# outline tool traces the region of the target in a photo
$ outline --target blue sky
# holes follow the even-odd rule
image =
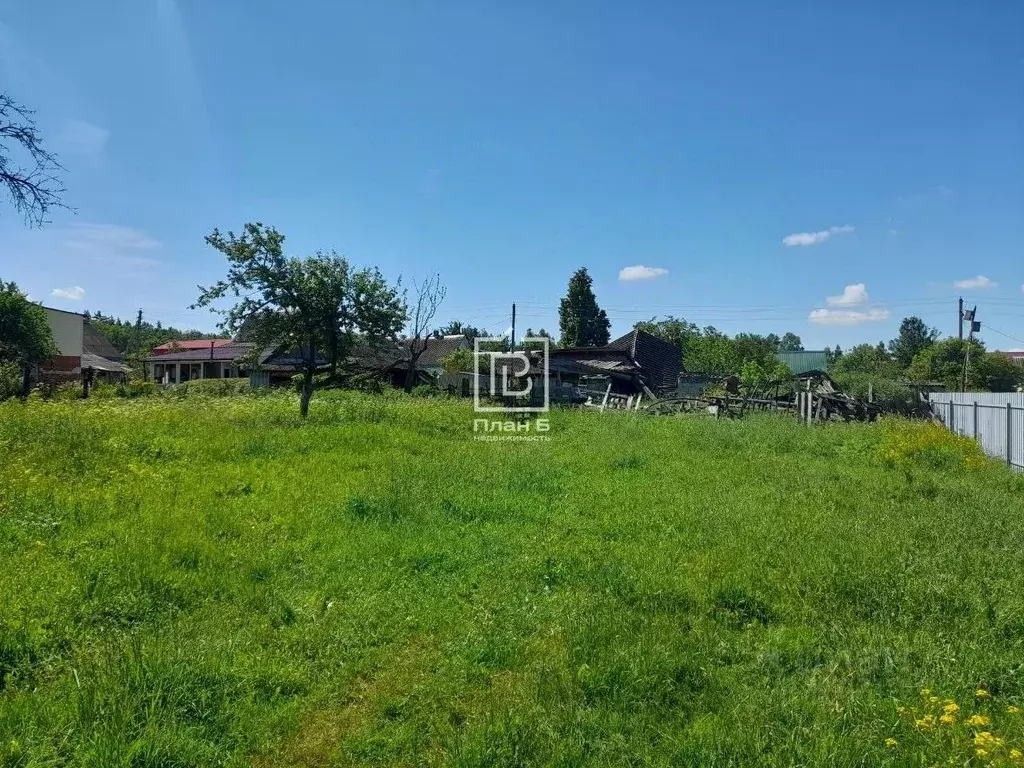
[[[47,144],[61,155],[73,215],[57,212],[43,231],[28,231],[7,206],[0,208],[0,273],[49,305],[132,316],[140,306],[149,319],[211,329],[216,318],[187,308],[200,284],[222,276],[224,259],[203,243],[204,234],[258,219],[283,231],[291,254],[329,248],[407,282],[437,270],[450,291],[441,313],[500,333],[507,327],[510,302],[519,303],[520,326],[557,328],[557,303],[574,268],[588,266],[616,334],[653,315],[675,314],[728,331],[796,332],[814,347],[892,338],[902,316],[917,313],[947,334],[955,332],[957,294],[978,305],[981,320],[1014,339],[985,331],[988,347],[1024,349],[1024,121],[1024,4],[1018,0],[822,3],[393,2],[349,3],[253,0],[56,0],[46,15],[24,0],[0,0],[0,81],[4,90],[36,110]]]

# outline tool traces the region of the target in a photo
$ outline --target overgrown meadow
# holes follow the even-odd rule
[[[902,423],[805,427],[780,417],[752,417],[739,422],[615,413],[554,412],[549,443],[474,442],[471,410],[464,403],[391,396],[321,393],[302,424],[294,395],[117,399],[0,405],[0,765],[31,766],[640,765],[851,765],[1013,764],[1024,745],[1024,599],[1024,478],[981,458],[973,444],[930,425]]]

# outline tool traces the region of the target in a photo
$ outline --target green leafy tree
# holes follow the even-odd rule
[[[527,328],[522,338],[544,338],[549,339],[549,349],[555,346],[550,334],[546,329],[542,328],[535,332],[532,328]],[[529,342],[521,341],[516,344],[518,349],[529,351],[534,351],[543,349],[543,342],[535,341]]]
[[[246,223],[241,236],[229,231],[226,236],[215,229],[205,241],[228,258],[227,278],[207,288],[200,287],[200,295],[194,307],[204,307],[226,298],[236,301],[230,309],[218,310],[224,318],[220,326],[232,334],[249,318],[258,315],[262,318],[252,333],[257,348],[286,346],[300,358],[301,387],[300,416],[307,416],[316,376],[325,364],[332,375],[347,356],[358,336],[372,344],[395,338],[408,319],[408,309],[398,286],[390,286],[376,268],[357,270],[337,254],[320,252],[307,258],[286,257],[283,252],[284,236],[275,229],[259,223]]]
[[[25,294],[20,291],[14,282],[4,283],[0,280],[0,364],[4,365],[9,374],[15,370],[21,375],[21,396],[27,396],[33,370],[59,352],[53,338],[45,310],[39,305],[30,302]]]
[[[473,372],[474,368],[474,355],[472,350],[468,349],[458,349],[453,351],[443,358],[441,362],[444,372],[448,374],[452,374],[464,372]]]
[[[774,334],[763,335],[748,333],[738,333],[732,340],[736,355],[741,365],[747,362],[757,362],[764,370],[770,370],[775,362],[774,355],[778,351],[780,340],[778,336]]]
[[[986,352],[977,362],[978,373],[984,381],[985,388],[992,392],[1014,392],[1024,381],[1024,369],[1012,362],[1003,352]]]
[[[433,335],[437,338],[445,336],[463,335],[468,339],[472,340],[473,338],[486,336],[486,333],[476,327],[457,320],[452,320],[446,325],[435,330]]]
[[[829,367],[829,373],[838,381],[848,375],[853,374],[873,376],[878,379],[898,379],[901,375],[900,367],[890,358],[883,345],[860,344],[854,347],[834,360]]]
[[[672,344],[679,348],[685,360],[692,343],[700,334],[700,329],[696,324],[673,316],[669,316],[662,320],[653,317],[650,321],[639,321],[633,327],[646,332]]]
[[[790,332],[786,332],[781,338],[779,342],[777,351],[782,352],[795,352],[805,350],[801,338],[797,334]]]
[[[828,372],[836,381],[845,393],[854,397],[865,400],[870,396],[875,402],[884,402],[897,409],[906,409],[912,406],[916,395],[905,382],[902,369],[888,354],[882,345],[860,344],[837,357],[833,354],[832,360],[828,366]]]
[[[559,309],[559,321],[561,336],[561,345],[566,347],[599,346],[607,344],[610,337],[610,322],[605,311],[599,308],[592,287],[592,279],[585,268],[579,268],[569,280],[567,295],[561,299]]]
[[[778,361],[773,361],[767,366],[755,360],[750,360],[743,363],[739,375],[740,381],[744,388],[749,392],[768,383],[780,381],[792,378],[793,374],[789,367]]]
[[[684,355],[684,365],[689,372],[728,374],[739,373],[742,362],[731,339],[713,326],[705,326],[699,333],[689,341],[689,349]]]
[[[900,367],[905,369],[909,367],[917,354],[934,343],[939,335],[938,330],[928,326],[920,317],[912,316],[903,319],[900,325],[898,336],[889,342],[888,351]]]
[[[29,226],[42,226],[51,208],[66,207],[62,202],[64,190],[57,175],[64,170],[54,155],[43,148],[42,141],[33,117],[34,113],[5,94],[0,93],[0,188],[4,188],[15,210],[21,214]]]
[[[965,358],[967,362],[966,375],[966,386],[968,390],[988,390],[988,384],[983,373],[985,350],[983,343],[976,339],[950,338],[942,341],[937,341],[919,352],[914,358],[907,371],[908,379],[920,382],[939,382],[950,391],[959,391],[965,384]]]

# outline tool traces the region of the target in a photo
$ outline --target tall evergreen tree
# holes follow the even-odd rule
[[[592,279],[585,268],[579,268],[569,280],[567,295],[561,300],[559,308],[559,323],[561,335],[561,345],[569,347],[580,346],[598,346],[607,344],[610,337],[610,322],[605,311],[599,308],[592,287]]]

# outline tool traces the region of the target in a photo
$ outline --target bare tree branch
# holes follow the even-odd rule
[[[6,188],[15,210],[22,214],[27,225],[39,227],[48,222],[47,217],[49,210],[54,207],[69,209],[61,200],[65,190],[57,175],[64,170],[54,155],[44,149],[33,116],[34,112],[17,103],[5,94],[0,94],[0,183]],[[12,154],[11,146],[18,148],[25,164],[18,162]]]
[[[409,351],[408,368],[405,385],[405,392],[411,391],[415,380],[416,363],[426,350],[431,340],[431,325],[438,309],[446,297],[446,287],[441,284],[439,273],[427,277],[422,283],[413,282],[416,297],[409,330]]]

